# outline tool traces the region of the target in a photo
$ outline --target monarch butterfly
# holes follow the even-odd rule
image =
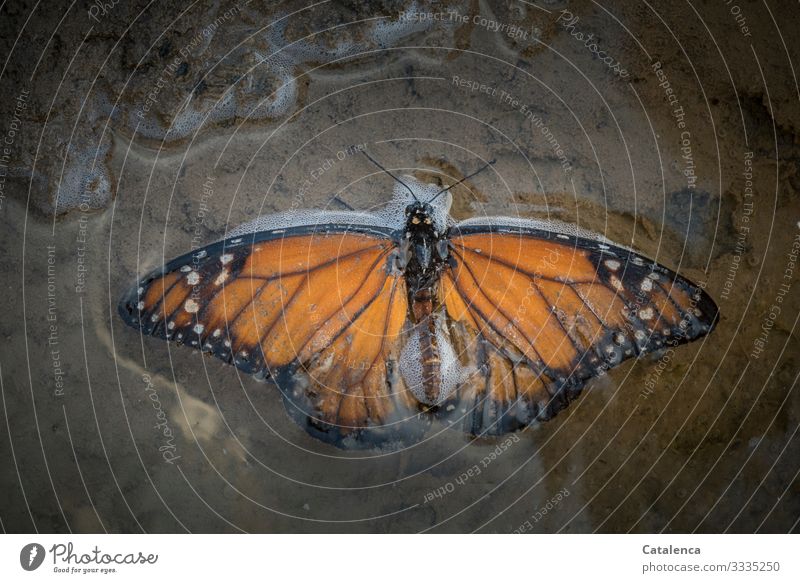
[[[693,340],[710,332],[717,322],[718,308],[704,290],[670,270],[598,235],[561,222],[493,217],[456,222],[449,216],[452,186],[442,188],[396,177],[367,154],[368,158],[397,181],[393,198],[382,213],[309,211],[269,215],[237,228],[224,240],[178,258],[143,278],[120,302],[119,311],[125,322],[146,334],[196,347],[259,377],[273,379],[281,389],[288,414],[314,436],[344,448],[418,436],[432,416],[475,436],[500,435],[552,417],[578,396],[587,380],[631,357]]]

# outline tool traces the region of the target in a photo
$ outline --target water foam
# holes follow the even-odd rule
[[[387,228],[398,231],[405,227],[405,208],[414,201],[414,197],[422,201],[429,201],[439,190],[438,186],[421,182],[410,176],[400,177],[414,194],[414,196],[402,185],[395,183],[391,200],[380,210],[375,212],[359,211],[330,211],[319,209],[292,210],[260,216],[236,227],[226,234],[226,238],[279,229],[334,224],[359,226],[357,225]],[[431,203],[434,226],[442,232],[453,223],[449,216],[449,210],[452,203],[452,196],[447,191]]]
[[[431,402],[425,392],[423,373],[423,362],[421,346],[421,335],[429,332],[416,329],[412,330],[406,343],[401,352],[399,363],[400,373],[407,387],[418,401],[431,405],[439,405],[449,397],[468,376],[469,371],[460,363],[450,339],[444,312],[439,312],[432,315],[435,325],[436,345],[438,349],[439,365],[439,393],[435,401]]]

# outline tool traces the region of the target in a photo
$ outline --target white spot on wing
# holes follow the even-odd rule
[[[197,313],[199,310],[199,304],[195,300],[190,298],[185,302],[184,307],[185,310],[190,313]]]
[[[228,277],[228,271],[227,269],[223,269],[215,280],[214,284],[218,286],[221,285],[225,282]]]
[[[233,260],[234,256],[231,254],[224,254],[220,256],[220,262],[223,266]]]

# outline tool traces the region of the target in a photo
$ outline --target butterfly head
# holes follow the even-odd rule
[[[412,231],[432,229],[434,225],[434,210],[432,206],[425,202],[416,201],[406,206],[405,213],[407,228]]]

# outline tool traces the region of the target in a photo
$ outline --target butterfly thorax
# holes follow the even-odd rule
[[[427,203],[414,203],[406,208],[406,223],[403,240],[401,246],[406,257],[405,275],[410,297],[422,290],[433,287],[438,280],[441,272],[448,264],[448,248],[446,234],[438,231],[432,216],[433,209]]]

